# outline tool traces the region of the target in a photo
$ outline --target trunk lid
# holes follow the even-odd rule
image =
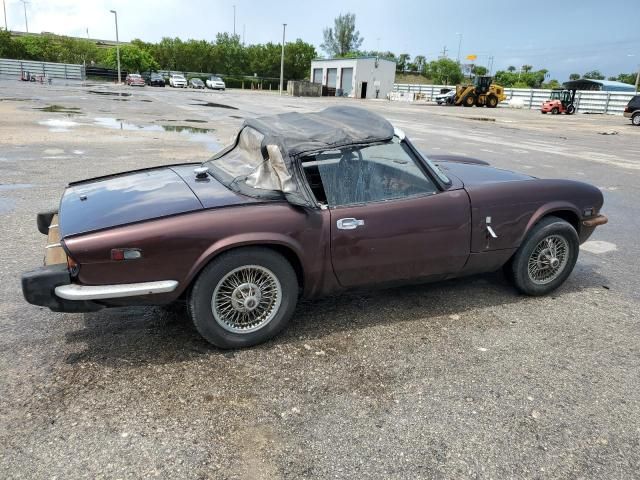
[[[61,200],[59,211],[59,225],[61,238],[137,222],[210,208],[239,204],[254,200],[231,191],[211,177],[201,181],[196,181],[193,171],[197,165],[182,165],[135,171],[73,183],[66,189]]]

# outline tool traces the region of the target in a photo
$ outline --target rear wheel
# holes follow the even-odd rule
[[[631,120],[633,125],[638,126],[640,126],[640,113],[637,113],[633,115],[632,120]]]
[[[576,109],[574,105],[569,105],[566,110],[566,114],[571,115],[575,113]]]
[[[559,114],[559,110],[558,107],[553,107],[551,111],[551,113],[555,115]]]
[[[298,286],[296,274],[289,262],[279,254],[267,248],[257,248],[251,247],[228,252],[215,259],[202,271],[192,289],[189,300],[189,307],[192,319],[197,330],[207,341],[220,348],[240,348],[259,344],[273,337],[283,329],[291,318],[297,302]]]
[[[574,228],[567,222],[557,217],[549,216],[540,221],[529,233],[511,261],[505,268],[506,272],[518,289],[523,293],[534,296],[544,295],[558,288],[570,275],[578,258],[579,248],[578,236]]]
[[[487,98],[486,105],[487,107],[492,108],[496,108],[499,102],[497,96],[493,95],[489,95]]]
[[[464,99],[463,104],[466,107],[471,107],[475,105],[477,100],[475,95],[471,94]]]

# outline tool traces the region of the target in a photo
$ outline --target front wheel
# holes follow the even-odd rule
[[[476,96],[472,94],[470,94],[464,99],[463,104],[466,107],[473,107],[476,103]]]
[[[571,115],[575,113],[576,109],[574,105],[569,105],[566,110],[566,114]]]
[[[487,101],[486,104],[488,108],[496,108],[499,102],[498,99],[498,97],[494,95],[490,95],[487,97]]]
[[[534,296],[544,295],[558,288],[570,275],[577,261],[579,250],[579,242],[576,230],[567,222],[557,217],[549,216],[540,221],[529,233],[523,242],[510,263],[505,268],[507,274],[518,289],[523,293]]]
[[[198,331],[207,341],[220,348],[238,348],[252,346],[268,340],[280,332],[288,323],[296,306],[298,294],[298,283],[296,274],[290,263],[281,255],[271,249],[250,247],[232,251],[222,254],[211,262],[200,274],[191,291],[189,302],[189,308],[194,325]]]
[[[551,111],[552,114],[555,115],[559,114],[559,111],[558,107],[553,107]]]

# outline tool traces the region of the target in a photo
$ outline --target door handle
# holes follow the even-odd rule
[[[337,220],[336,225],[338,229],[343,230],[350,230],[355,229],[359,226],[364,226],[364,220],[353,218],[345,218]]]

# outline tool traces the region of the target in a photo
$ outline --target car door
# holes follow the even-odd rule
[[[398,139],[386,144],[370,146],[346,152],[342,150],[340,160],[324,165],[322,161],[318,163],[331,215],[331,253],[333,269],[341,285],[348,287],[377,283],[403,281],[433,277],[445,277],[462,269],[469,255],[470,247],[470,208],[468,196],[463,189],[440,190],[426,166]]]

